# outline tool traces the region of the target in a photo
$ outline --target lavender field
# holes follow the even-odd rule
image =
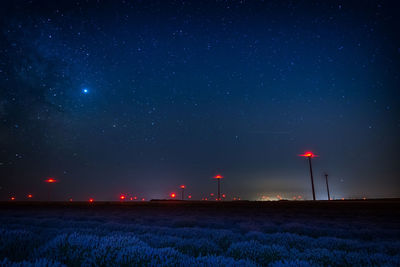
[[[311,202],[241,202],[219,203],[191,202],[181,203],[176,202],[122,203],[57,203],[51,204],[29,203],[0,203],[0,266],[7,266],[400,266],[400,246],[399,201],[344,201],[309,203]]]

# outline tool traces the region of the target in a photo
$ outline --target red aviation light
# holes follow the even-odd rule
[[[57,180],[53,178],[50,178],[46,180],[44,181],[48,183],[53,183],[57,182]]]
[[[217,175],[212,178],[219,179],[225,178],[223,176],[218,174],[219,175]]]
[[[94,202],[94,200],[95,199],[91,198],[89,200],[90,203]]]
[[[181,189],[185,189],[185,185],[181,185],[180,187]]]
[[[311,158],[318,157],[318,156],[313,153],[309,151],[308,151],[303,154],[299,155],[299,156]]]
[[[125,200],[126,196],[125,198],[125,195],[120,195],[120,200]]]
[[[176,196],[176,194],[175,193],[171,193],[170,196],[171,198],[175,198]]]

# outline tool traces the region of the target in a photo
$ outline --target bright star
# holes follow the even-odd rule
[[[83,88],[85,89],[82,89],[82,93],[87,94],[89,93],[89,90],[87,88]]]

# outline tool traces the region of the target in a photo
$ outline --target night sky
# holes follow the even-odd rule
[[[327,199],[323,173],[328,171],[332,198],[368,197],[400,197],[400,191],[400,100],[400,49],[398,5],[393,1],[87,1],[1,1],[0,9],[0,199],[5,200],[13,196],[22,201],[31,192],[36,200],[46,200],[48,185],[43,181],[50,176],[60,181],[52,186],[53,200],[77,199],[116,200],[121,193],[150,198],[167,198],[171,192],[179,192],[179,185],[184,184],[196,200],[217,191],[214,175],[223,174],[222,189],[229,199],[236,196],[254,201],[262,196],[291,198],[300,195],[307,199],[312,197],[307,159],[297,156],[309,150],[319,155],[313,162],[317,199]]]

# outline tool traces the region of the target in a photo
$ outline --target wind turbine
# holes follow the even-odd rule
[[[328,198],[328,200],[331,200],[330,195],[329,187],[328,182],[328,174],[326,173],[324,174],[326,183]]]
[[[51,178],[49,178],[44,181],[49,184],[48,191],[48,201],[50,201],[51,197],[50,195],[51,191],[51,184],[53,184],[59,181],[55,180],[57,179]]]
[[[313,154],[314,153],[308,151],[301,155],[299,156],[306,157],[307,157],[309,162],[310,173],[312,189],[313,198],[314,202],[316,200],[315,193],[314,184],[313,175],[311,159],[315,157],[317,157],[317,155]]]
[[[217,179],[218,183],[218,196],[217,200],[219,201],[221,200],[220,191],[220,180],[225,177],[222,177],[224,176],[217,174],[219,175],[214,176],[213,178]]]
[[[181,200],[184,200],[184,195],[185,185],[181,185],[180,187],[182,190],[181,195],[182,193],[181,197]]]

